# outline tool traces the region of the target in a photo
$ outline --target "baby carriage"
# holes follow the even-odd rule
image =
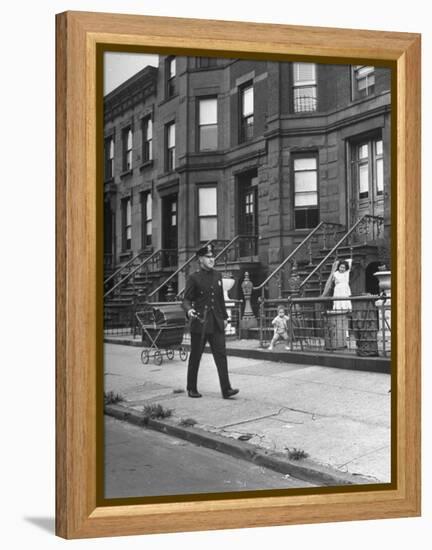
[[[136,312],[136,317],[142,330],[142,340],[144,348],[141,354],[141,360],[143,364],[147,364],[151,357],[156,365],[162,365],[164,353],[169,360],[174,359],[175,353],[178,350],[179,358],[185,362],[188,356],[188,352],[182,344],[183,336],[186,322],[185,315],[179,304],[168,303],[170,304],[149,304],[149,308],[143,311]]]

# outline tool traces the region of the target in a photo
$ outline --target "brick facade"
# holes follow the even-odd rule
[[[258,258],[262,267],[253,275],[261,281],[311,229],[296,229],[294,218],[294,159],[300,156],[316,157],[317,167],[319,219],[339,223],[347,228],[357,219],[356,190],[350,166],[354,148],[362,140],[383,140],[384,205],[382,213],[388,239],[390,224],[390,170],[391,126],[390,69],[374,68],[375,83],[373,92],[363,99],[353,99],[352,67],[348,65],[316,65],[316,109],[309,112],[294,112],[292,63],[218,59],[215,66],[199,70],[197,57],[176,57],[175,94],[167,98],[166,77],[166,57],[160,56],[159,68],[147,67],[105,97],[104,137],[113,136],[115,143],[114,178],[105,181],[105,233],[105,254],[113,254],[115,266],[143,249],[141,192],[152,192],[152,249],[165,248],[167,243],[166,206],[173,197],[177,199],[177,244],[180,264],[198,247],[198,186],[205,184],[217,185],[217,237],[230,240],[241,230],[239,218],[240,187],[242,178],[255,176],[258,223]],[[199,152],[199,132],[198,109],[199,99],[217,97],[217,149]],[[240,142],[241,88],[247,82],[253,83],[254,103],[252,140]],[[153,159],[145,164],[142,158],[142,119],[150,114],[153,122]],[[131,248],[125,251],[122,237],[122,200],[129,197],[132,208]],[[132,170],[124,172],[122,164],[122,131],[129,126],[133,132]],[[175,170],[168,171],[166,154],[167,124],[175,121]],[[376,213],[371,200],[370,214]]]

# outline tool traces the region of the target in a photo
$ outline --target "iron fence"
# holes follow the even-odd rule
[[[141,300],[135,300],[134,303],[122,304],[105,304],[104,309],[104,335],[131,335],[135,336],[140,333],[139,323],[137,323],[136,314],[139,310],[144,316],[148,314],[149,324],[151,321],[153,308],[159,305],[164,305],[178,303],[182,303],[177,301],[163,302],[148,302],[145,299]],[[242,335],[241,321],[243,300],[238,300],[231,299],[226,303],[228,313],[230,318],[226,333],[228,337],[240,339]],[[186,323],[185,330],[185,340],[189,341],[189,323]]]
[[[304,351],[309,352],[353,354],[361,356],[378,356],[389,357],[391,352],[391,300],[385,296],[362,295],[348,298],[306,298],[266,299],[260,301],[259,328],[260,347],[268,347],[275,333],[275,329],[272,323],[278,314],[278,308],[284,306],[286,315],[289,319],[286,323],[286,332],[280,335],[277,342],[283,344],[292,351]]]

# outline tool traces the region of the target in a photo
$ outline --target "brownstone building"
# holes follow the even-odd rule
[[[389,249],[390,221],[391,116],[390,69],[376,67],[288,62],[284,63],[233,59],[161,56],[158,68],[148,66],[104,97],[105,172],[104,183],[105,207],[104,241],[106,276],[123,266],[129,265],[119,277],[126,286],[131,266],[145,265],[147,270],[146,294],[150,293],[191,256],[200,243],[213,240],[221,250],[227,247],[228,252],[220,260],[220,269],[228,269],[240,283],[247,270],[255,286],[265,280],[314,229],[327,222],[327,250],[344,237],[359,220],[364,220],[338,248],[341,256],[352,254],[360,267],[352,281],[353,294],[376,291],[376,282],[371,275]],[[309,247],[297,259],[302,277],[317,263],[322,242],[311,238]],[[285,293],[293,265],[292,261],[279,275],[268,282],[268,296]],[[184,268],[172,279],[174,290],[181,290],[186,272]],[[241,296],[238,283],[230,295]],[[166,291],[164,287],[157,292],[162,299]]]

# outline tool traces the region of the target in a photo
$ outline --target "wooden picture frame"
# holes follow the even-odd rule
[[[74,538],[169,532],[412,516],[420,515],[420,36],[416,34],[184,19],[78,12],[57,14],[57,56],[56,245],[57,264],[56,377],[56,465],[56,532],[61,537]],[[397,412],[392,428],[396,437],[392,449],[397,478],[388,490],[366,490],[356,487],[349,491],[323,491],[312,494],[247,498],[230,498],[149,504],[98,506],[96,495],[98,434],[96,428],[97,409],[103,406],[96,390],[99,381],[96,366],[102,358],[97,336],[100,332],[101,262],[97,255],[101,213],[97,210],[96,167],[97,162],[96,131],[96,61],[98,45],[108,43],[130,48],[144,47],[151,51],[174,51],[183,55],[210,52],[223,56],[264,56],[280,60],[288,54],[326,62],[342,58],[387,62],[395,71],[395,109],[397,158],[394,162],[393,189],[397,197],[393,220],[395,226],[393,248],[398,254],[392,269],[396,276],[397,334],[393,357],[397,383],[392,396]]]

